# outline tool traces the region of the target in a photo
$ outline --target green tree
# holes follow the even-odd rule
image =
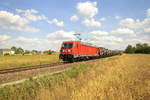
[[[23,54],[24,52],[24,50],[20,47],[16,50],[16,54]]]
[[[13,47],[12,45],[11,50],[15,51],[15,55],[17,50],[17,49],[14,45]]]
[[[31,53],[33,54],[37,54],[39,52],[36,50],[32,50]]]
[[[54,52],[52,50],[48,50],[48,55],[50,55]]]
[[[25,54],[29,54],[31,52],[29,50],[25,50]]]
[[[150,46],[146,43],[140,44],[142,43],[137,43],[135,47],[133,47],[130,45],[128,45],[128,46],[125,50],[126,53],[139,53],[150,54]]]
[[[133,45],[128,45],[126,49],[125,48],[125,53],[134,53],[135,52],[135,48],[133,47],[131,46]]]
[[[143,51],[145,54],[149,54],[150,52],[150,46],[146,43],[144,43],[143,46]]]
[[[136,48],[135,53],[144,53],[143,49],[143,45],[139,43],[137,45],[136,43]]]

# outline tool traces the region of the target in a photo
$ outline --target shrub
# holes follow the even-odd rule
[[[123,55],[123,52],[120,52],[119,55]]]
[[[51,55],[52,53],[52,51],[50,50],[48,50],[48,55]]]
[[[5,53],[4,56],[10,56],[10,54],[9,53]]]

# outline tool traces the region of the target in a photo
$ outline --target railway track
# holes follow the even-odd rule
[[[0,74],[5,74],[5,73],[21,72],[21,71],[32,70],[32,69],[40,69],[41,68],[53,67],[58,65],[65,65],[65,64],[68,64],[68,62],[58,62],[58,63],[46,64],[47,65],[27,66],[27,67],[20,67],[20,68],[10,68],[10,69],[3,69],[3,70],[0,70]],[[92,59],[92,60],[96,60],[96,59]],[[78,62],[74,62],[74,63],[78,63]],[[102,57],[102,58],[105,58],[105,57]],[[87,60],[85,62],[90,60]],[[80,62],[80,61],[79,61]]]
[[[0,70],[0,74],[10,73],[23,71],[28,70],[37,69],[42,68],[51,67],[64,64],[68,64],[67,63],[61,62],[57,63],[55,63],[43,65],[33,66],[23,67],[17,68],[13,68]]]
[[[92,59],[90,60],[83,60],[76,62],[73,63],[63,62],[54,63],[45,65],[31,66],[18,68],[14,68],[8,69],[0,70],[0,79],[1,83],[0,84],[2,83],[4,83],[2,84],[7,83],[20,80],[29,78],[30,77],[34,77],[47,74],[49,73],[53,73],[63,71],[67,69],[72,68],[77,64],[94,62],[100,60],[98,59]],[[103,57],[104,58],[99,58],[101,59],[105,58]]]

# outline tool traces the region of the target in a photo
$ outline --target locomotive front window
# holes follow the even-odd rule
[[[71,49],[73,45],[73,43],[63,43],[62,48],[65,49]]]
[[[76,46],[78,49],[78,44]]]

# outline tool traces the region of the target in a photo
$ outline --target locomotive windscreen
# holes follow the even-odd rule
[[[62,48],[63,49],[71,49],[73,45],[73,43],[63,43]]]

